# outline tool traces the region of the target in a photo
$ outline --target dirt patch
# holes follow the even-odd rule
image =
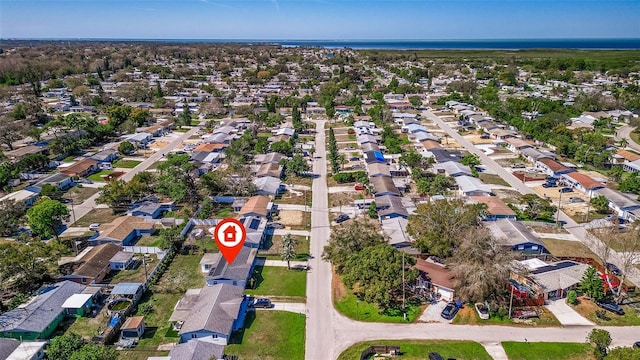
[[[155,141],[149,145],[149,147],[155,149],[159,149],[164,147],[169,143],[165,141]]]
[[[338,274],[335,273],[335,271],[332,271],[332,288],[333,300],[335,301],[339,301],[343,299],[346,295],[347,291],[345,287]]]
[[[542,233],[561,234],[568,234],[568,231],[563,228],[558,228],[555,223],[550,223],[549,226],[539,225],[526,225],[534,231],[538,233]]]
[[[110,208],[96,208],[89,211],[86,215],[79,219],[73,224],[70,226],[77,226],[79,227],[84,226],[88,226],[94,223],[98,223],[102,224],[110,222],[123,214],[114,214]]]
[[[498,189],[492,189],[493,193],[502,200],[506,203],[517,203],[521,195],[518,191],[514,190]]]
[[[597,259],[597,257],[590,249],[580,242],[576,241],[542,238],[543,243],[547,249],[553,256],[560,257],[573,257],[577,254],[582,257]]]
[[[281,195],[275,202],[279,204],[286,204],[305,205],[305,199],[307,206],[311,206],[312,200],[312,192],[309,190],[295,190],[295,192],[290,192],[288,191]]]
[[[494,161],[499,165],[503,167],[510,167],[515,164],[522,164],[524,163],[521,159],[517,158],[504,158],[502,159],[495,159]]]
[[[349,193],[335,193],[329,195],[329,207],[331,208],[341,206],[352,206],[354,200],[364,198],[362,194],[358,192],[351,192]]]
[[[286,226],[297,225],[303,225],[303,221],[304,219],[302,211],[286,210],[280,210],[278,217],[278,222],[279,222]]]
[[[489,138],[490,139],[485,139],[481,138],[481,135],[475,134],[469,134],[464,136],[464,138],[471,142],[471,143],[475,145],[480,144],[492,144],[492,140]]]

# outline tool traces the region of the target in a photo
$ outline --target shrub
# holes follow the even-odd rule
[[[567,296],[567,301],[569,304],[576,305],[578,304],[577,294],[575,290],[570,290]]]

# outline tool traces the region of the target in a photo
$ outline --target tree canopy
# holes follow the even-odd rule
[[[331,234],[329,242],[324,248],[322,256],[324,260],[330,261],[340,275],[341,274],[345,264],[350,257],[367,247],[377,245],[385,242],[383,237],[375,228],[371,226],[369,222],[358,219],[357,219],[333,228]]]
[[[29,225],[34,234],[44,237],[49,237],[53,236],[58,240],[58,232],[63,222],[63,220],[69,216],[69,210],[63,203],[43,196],[36,204],[27,211],[27,214]]]

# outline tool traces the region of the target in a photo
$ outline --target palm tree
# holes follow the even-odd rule
[[[624,149],[625,148],[627,147],[629,143],[627,139],[626,138],[622,138],[619,142],[619,147]]]
[[[298,241],[292,238],[290,233],[287,233],[283,239],[281,253],[282,259],[287,262],[287,267],[290,271],[290,261],[296,259],[297,255],[295,251],[295,247]]]

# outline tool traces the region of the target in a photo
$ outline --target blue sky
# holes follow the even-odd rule
[[[0,38],[98,38],[217,39],[454,39],[581,38],[640,38],[640,0],[613,1],[609,0],[494,0],[219,0],[0,0]]]

